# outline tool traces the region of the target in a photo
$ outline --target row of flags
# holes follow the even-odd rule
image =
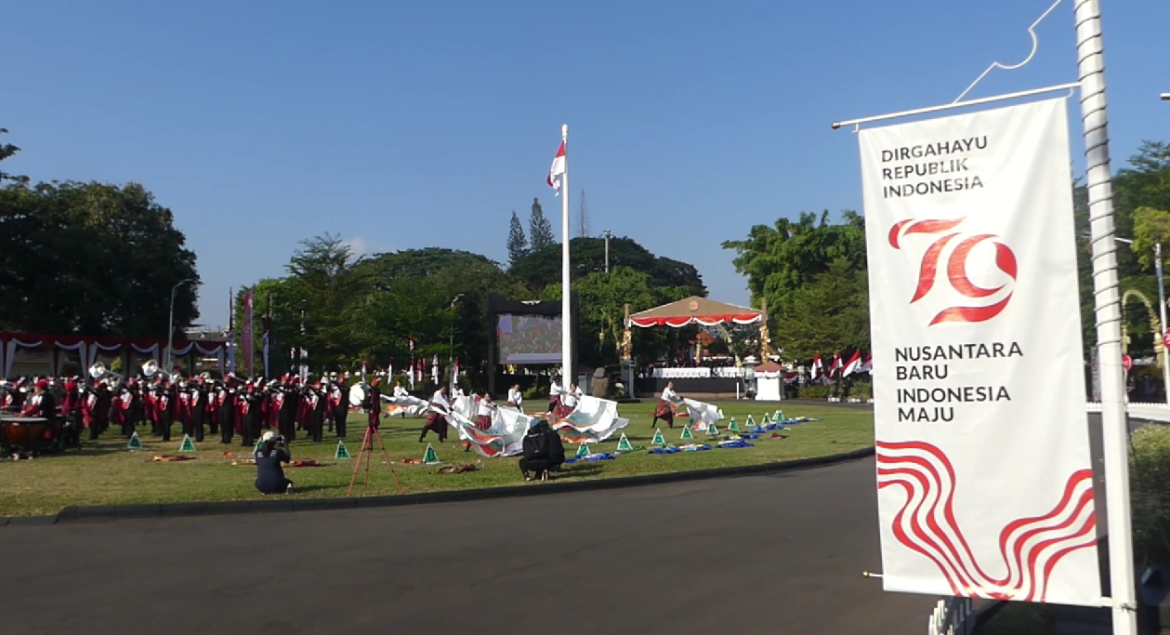
[[[828,380],[845,378],[853,374],[868,373],[872,371],[872,354],[866,354],[863,361],[860,349],[854,351],[847,361],[843,362],[840,353],[835,354],[827,372],[825,371],[820,354],[817,353],[811,365],[811,379],[815,381],[823,377]]]

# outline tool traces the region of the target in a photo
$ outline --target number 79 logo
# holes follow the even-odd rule
[[[963,231],[952,231],[963,222],[965,217],[951,220],[902,220],[892,225],[888,235],[889,244],[896,250],[902,250],[905,240],[912,235],[939,236],[925,249],[919,269],[918,283],[910,304],[923,300],[935,289],[939,266],[950,245],[958,239],[946,258],[946,281],[950,287],[965,299],[963,305],[946,307],[936,314],[929,325],[951,322],[983,322],[992,319],[1006,308],[1014,291],[1009,285],[1013,285],[1017,277],[1017,264],[1014,252],[995,235],[986,233],[963,236]],[[969,273],[973,269],[983,272],[996,269],[1011,279],[991,288],[981,287],[972,282]],[[974,249],[986,241],[991,241],[995,251]],[[1006,289],[1007,293],[997,300],[992,300],[992,296],[1001,295]],[[977,260],[972,258],[973,250],[980,256]],[[977,303],[980,299],[991,303]]]

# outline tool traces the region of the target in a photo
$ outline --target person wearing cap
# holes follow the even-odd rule
[[[75,381],[71,378],[65,381],[61,406],[61,415],[63,419],[64,443],[65,447],[80,447],[80,439],[82,423],[81,402],[81,397]],[[47,386],[45,391],[47,395],[51,386]]]
[[[162,441],[169,441],[176,408],[175,392],[169,380],[163,377],[156,390],[155,399],[157,414],[158,430],[157,435],[161,435]]]
[[[263,495],[293,493],[293,482],[286,478],[281,464],[291,462],[291,453],[285,444],[284,438],[269,430],[264,432],[260,440],[260,448],[255,451],[254,458],[257,468],[256,487]]]
[[[530,419],[530,427],[522,441],[522,457],[519,461],[519,468],[526,481],[532,481],[534,472],[536,478],[543,481],[548,480],[550,472],[558,470],[565,460],[565,451],[559,435],[549,424],[546,419]]]
[[[316,380],[306,393],[305,399],[307,403],[306,407],[309,412],[309,432],[313,442],[320,443],[323,439],[323,432],[328,412],[328,403],[327,396],[320,381]]]
[[[54,397],[49,391],[49,382],[45,379],[41,379],[35,382],[32,396],[26,399],[20,412],[21,416],[28,417],[41,417],[51,421],[57,418],[56,403]]]
[[[249,382],[244,396],[238,400],[238,407],[240,414],[240,423],[242,440],[241,447],[252,447],[260,433],[261,425],[263,396],[258,391],[255,383]]]
[[[341,374],[335,383],[333,389],[330,394],[330,404],[332,411],[332,422],[331,429],[336,428],[336,433],[338,439],[347,437],[346,430],[346,425],[348,413],[348,397],[345,387],[345,375]]]
[[[234,434],[238,424],[238,410],[236,402],[236,389],[225,384],[218,388],[216,398],[221,444],[227,445],[232,443]]]

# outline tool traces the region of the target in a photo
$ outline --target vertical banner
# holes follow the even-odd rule
[[[272,297],[271,292],[268,292],[266,298],[266,314],[263,320],[263,365],[265,377],[270,377],[269,355],[271,340],[271,309]]]
[[[236,372],[236,347],[234,338],[235,334],[234,327],[235,300],[234,289],[229,289],[229,327],[227,336],[228,354],[228,362],[229,372],[233,374]]]
[[[1061,99],[862,131],[859,135],[866,226],[873,356],[882,362],[873,369],[878,492],[884,587],[892,591],[1098,606],[1101,600],[1084,378],[1066,102]]]
[[[243,355],[243,362],[247,369],[248,373],[249,379],[255,379],[253,361],[254,353],[253,318],[253,290],[249,288],[245,291],[244,306],[244,323],[242,328],[240,342]]]

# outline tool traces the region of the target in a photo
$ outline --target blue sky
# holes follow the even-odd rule
[[[861,209],[858,152],[851,132],[829,130],[830,121],[951,102],[991,61],[1019,62],[1031,47],[1025,28],[1050,5],[1049,0],[985,0],[981,2],[820,0],[816,2],[654,0],[547,3],[534,1],[320,2],[38,2],[9,2],[0,15],[7,55],[0,76],[0,123],[23,150],[5,169],[38,178],[142,182],[170,209],[200,259],[202,322],[226,323],[228,289],[281,273],[298,240],[331,231],[366,251],[438,246],[477,251],[503,262],[509,216],[514,209],[526,219],[533,197],[539,197],[559,233],[559,203],[543,182],[564,122],[570,125],[570,171],[574,214],[582,187],[587,193],[591,230],[631,236],[656,253],[695,263],[716,299],[747,303],[746,281],[736,274],[721,241],[745,236],[750,226],[807,211]],[[1106,2],[1104,22],[1113,157],[1118,165],[1145,139],[1170,140],[1170,104],[1157,101],[1170,88],[1170,65],[1165,52],[1170,4],[1162,0]],[[970,96],[978,97],[1073,81],[1076,74],[1071,0],[1067,0],[1039,27],[1040,50],[1021,71],[992,73]],[[1074,156],[1082,173],[1079,117],[1073,119]]]

